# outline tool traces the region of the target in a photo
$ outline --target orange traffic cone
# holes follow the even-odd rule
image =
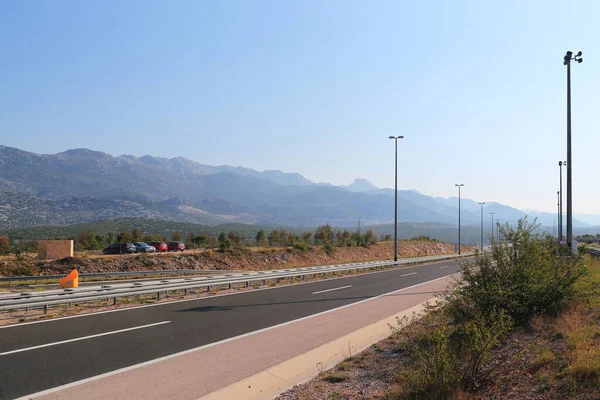
[[[77,288],[78,286],[78,272],[77,270],[73,270],[65,277],[60,279],[60,287],[63,288]]]

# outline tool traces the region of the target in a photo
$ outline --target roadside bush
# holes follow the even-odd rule
[[[327,254],[329,255],[335,253],[336,249],[331,243],[325,243],[323,247]]]
[[[397,379],[406,384],[407,389],[403,396],[412,399],[445,399],[452,398],[452,395],[458,387],[459,381],[457,372],[458,364],[450,349],[450,338],[447,321],[437,326],[426,326],[414,337],[409,337],[408,344],[403,350],[407,351],[410,357],[410,365],[398,374]],[[400,330],[408,334],[408,330]]]
[[[293,246],[293,248],[301,251],[305,251],[309,248],[308,247],[305,243],[295,243]]]
[[[510,333],[513,323],[503,309],[488,315],[479,314],[462,326],[458,326],[452,335],[457,343],[455,350],[455,355],[463,360],[462,364],[461,379],[464,387],[473,390],[477,389],[488,381],[494,378],[494,372],[500,364],[500,362],[490,366],[489,361],[492,349],[499,344],[501,339],[505,337]]]
[[[529,222],[526,218],[521,220],[515,228],[508,226],[501,228],[503,243],[494,243],[492,253],[478,254],[475,259],[462,265],[462,279],[454,284],[452,289],[442,295],[443,306],[429,313],[426,317],[403,328],[399,332],[418,332],[413,338],[407,333],[404,348],[409,357],[408,363],[401,368],[397,376],[403,387],[402,398],[418,398],[441,399],[451,398],[464,390],[475,391],[496,377],[495,372],[507,362],[510,355],[497,356],[492,362],[491,353],[511,332],[515,325],[528,329],[533,315],[554,313],[560,310],[567,299],[572,297],[575,291],[575,285],[585,273],[582,257],[572,255],[569,248],[544,239],[537,232],[538,224]]]
[[[543,241],[535,232],[539,225],[529,222],[525,219],[520,220],[516,228],[508,226],[501,228],[502,235],[511,246],[494,243],[492,254],[478,255],[474,261],[464,263],[462,267],[462,281],[447,297],[450,305],[449,309],[452,313],[456,322],[470,320],[479,314],[489,315],[503,311],[518,325],[526,326],[533,315],[558,311],[563,304],[564,299],[573,293],[573,285],[585,272],[581,258],[573,256],[568,247]]]

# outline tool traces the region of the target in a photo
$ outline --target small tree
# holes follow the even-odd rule
[[[231,248],[231,240],[226,237],[228,236],[224,233],[226,232],[221,232],[218,237],[219,250],[224,251]]]
[[[280,243],[280,238],[279,231],[275,230],[273,230],[268,236],[268,240],[270,245],[272,245]]]
[[[302,239],[306,244],[310,244],[312,239],[312,232],[305,232],[301,234]]]
[[[172,235],[172,240],[178,242],[180,242],[182,240],[182,236],[180,232],[174,232]]]
[[[130,232],[129,232],[124,231],[117,234],[117,239],[115,240],[119,243],[126,242],[132,242],[133,240],[132,236]]]
[[[195,235],[191,232],[189,232],[186,236],[185,242],[186,248],[195,248],[195,241],[194,243]]]
[[[142,240],[141,239],[142,236],[139,228],[134,228],[131,233],[131,234],[132,241],[138,242]]]
[[[0,255],[5,255],[10,254],[11,248],[9,238],[6,236],[0,236]]]
[[[375,235],[371,229],[369,229],[364,235],[364,243],[367,245],[375,244],[377,241],[377,239]]]
[[[99,245],[96,239],[96,235],[92,232],[80,232],[75,242],[78,250],[93,250],[99,248]]]
[[[208,244],[209,240],[209,238],[207,234],[206,233],[202,233],[194,238],[194,243],[200,247],[204,247]]]
[[[334,239],[334,233],[332,228],[328,223],[326,225],[318,227],[315,231],[314,236],[314,240],[316,244],[332,244]]]
[[[106,244],[109,246],[115,243],[115,239],[116,235],[112,232],[109,232],[106,237]]]
[[[257,233],[255,237],[256,245],[259,246],[264,246],[266,242],[266,237],[264,229],[260,229]]]
[[[238,246],[240,242],[241,239],[235,231],[230,231],[227,236],[227,237],[233,245]]]

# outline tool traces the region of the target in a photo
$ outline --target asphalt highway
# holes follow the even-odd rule
[[[220,341],[364,300],[452,274],[460,270],[458,260],[448,260],[428,264],[325,280],[191,300],[186,300],[69,318],[24,324],[0,328],[0,399],[12,399],[180,352]]]

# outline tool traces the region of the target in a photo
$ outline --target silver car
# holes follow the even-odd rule
[[[134,242],[133,245],[134,243],[136,249],[136,253],[143,252],[141,253],[155,252],[156,250],[157,249],[153,246],[151,246],[143,242]]]

